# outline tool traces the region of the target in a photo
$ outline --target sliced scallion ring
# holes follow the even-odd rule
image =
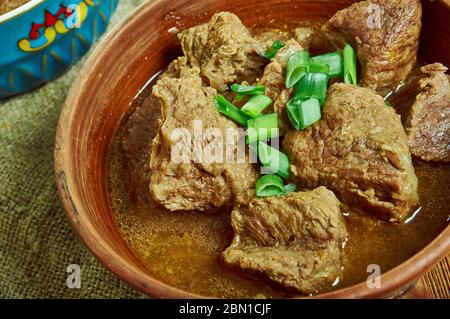
[[[245,114],[238,108],[230,102],[223,96],[221,95],[217,95],[214,99],[215,105],[219,112],[227,116],[243,126],[246,126],[248,121],[250,117]]]
[[[231,91],[242,95],[261,95],[265,93],[265,86],[261,84],[259,85],[251,86],[241,85],[236,83],[231,85]]]
[[[322,73],[327,75],[328,76],[330,70],[328,65],[324,64],[320,64],[312,62],[309,66],[309,73]]]
[[[258,117],[249,119],[247,123],[247,133],[246,140],[247,144],[252,144],[258,141],[267,140],[279,136],[278,121],[278,113],[271,113],[264,115]]]
[[[264,57],[270,60],[274,58],[280,49],[282,49],[285,45],[283,42],[279,40],[275,40],[270,48],[265,52]]]
[[[357,60],[355,50],[348,44],[346,44],[343,50],[344,68],[344,82],[347,84],[353,85],[357,85]]]
[[[286,192],[282,178],[276,175],[265,175],[260,177],[256,183],[256,197],[266,197],[281,196],[285,194]]]
[[[300,120],[299,115],[299,105],[296,100],[297,99],[293,98],[287,103],[286,107],[286,111],[289,119],[292,125],[296,130],[300,130],[301,128]]]
[[[290,165],[289,160],[287,155],[272,147],[263,142],[258,142],[258,153],[259,159],[264,168],[266,168],[271,174],[275,174],[285,179],[289,178],[290,170]]]
[[[286,194],[291,193],[296,191],[297,187],[297,185],[293,183],[291,183],[286,185],[285,184],[285,188]]]
[[[309,62],[310,60],[308,51],[298,51],[291,55],[288,61],[286,73],[286,88],[290,88],[294,87],[296,83],[298,83],[303,76],[309,71]]]
[[[300,128],[302,130],[310,126],[321,119],[321,108],[319,100],[316,98],[311,98],[302,102],[299,108],[299,112]]]
[[[272,100],[267,96],[263,95],[254,95],[241,109],[241,111],[247,115],[252,117],[256,117],[260,115],[268,106],[272,104]]]
[[[315,63],[328,65],[329,69],[328,76],[331,78],[338,77],[342,77],[344,72],[342,55],[338,52],[332,52],[334,53],[329,53],[313,57],[310,59]]]
[[[308,73],[303,77],[301,81],[296,84],[295,89],[295,93],[294,98],[298,100],[303,101],[312,98],[318,99],[321,105],[325,102],[328,85],[328,78],[327,74],[323,73]]]

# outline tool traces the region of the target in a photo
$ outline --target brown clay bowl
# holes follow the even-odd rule
[[[55,164],[57,183],[62,201],[73,226],[93,254],[111,271],[130,285],[151,296],[165,298],[202,297],[167,285],[153,278],[136,258],[122,239],[113,220],[106,179],[108,145],[135,96],[153,74],[162,69],[180,52],[176,36],[167,31],[176,25],[180,29],[192,26],[208,20],[213,13],[220,11],[230,11],[239,15],[247,26],[285,23],[289,21],[324,19],[353,2],[348,0],[276,0],[262,1],[186,0],[154,0],[144,4],[111,32],[101,45],[90,57],[71,90],[61,114],[55,148]],[[318,296],[322,298],[366,298],[395,296],[402,292],[450,251],[450,225],[430,244],[410,259],[382,275],[382,289],[369,289],[365,283]],[[424,1],[424,26],[421,51],[424,56],[432,53],[434,59],[450,65],[450,6],[448,0],[438,1]],[[175,15],[181,20],[174,20]]]

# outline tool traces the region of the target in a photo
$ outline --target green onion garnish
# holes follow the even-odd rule
[[[302,102],[299,108],[299,112],[300,128],[302,130],[308,127],[321,119],[321,108],[319,100],[316,98],[311,98]]]
[[[291,183],[286,185],[285,184],[285,188],[286,194],[289,193],[295,192],[297,188],[297,185],[293,183]]]
[[[236,102],[241,102],[244,98],[245,96],[240,94],[236,94],[236,96],[234,100]]]
[[[236,83],[231,85],[231,91],[242,95],[261,95],[265,93],[265,86],[263,85],[248,86],[242,85]]]
[[[300,130],[301,128],[299,112],[299,104],[302,101],[298,101],[294,98],[287,103],[286,107],[286,111],[289,119],[292,125],[296,130]]]
[[[329,71],[329,66],[325,64],[320,64],[313,62],[309,64],[309,73],[322,73],[327,75],[328,77]]]
[[[280,196],[285,194],[286,192],[283,181],[280,176],[274,175],[265,175],[260,177],[256,183],[256,197],[265,197]]]
[[[271,113],[266,115],[265,115],[254,118],[249,119],[247,123],[247,128],[248,126],[246,140],[247,144],[252,144],[258,141],[267,140],[273,138],[278,137],[279,133],[278,126],[278,113]]]
[[[303,101],[295,98],[288,102],[286,109],[288,117],[291,123],[296,130],[303,130],[316,122],[321,119],[321,108],[319,100],[313,97]]]
[[[215,105],[217,109],[218,109],[220,113],[224,114],[243,126],[246,126],[249,119],[249,117],[245,114],[238,108],[228,101],[225,97],[221,95],[217,95],[214,99]]]
[[[286,88],[292,88],[309,70],[309,53],[306,51],[297,51],[289,58],[287,66],[286,75]]]
[[[284,47],[285,45],[282,41],[278,40],[275,40],[270,48],[265,52],[264,57],[270,60],[274,58],[280,49]]]
[[[256,95],[251,98],[241,109],[241,111],[247,115],[252,117],[256,117],[262,113],[268,106],[272,104],[272,100],[267,96],[263,95]]]
[[[289,178],[290,170],[290,165],[289,160],[287,155],[272,147],[262,142],[258,142],[258,153],[259,159],[265,169],[266,168],[271,174],[275,174],[280,176],[286,179]]]
[[[294,98],[298,100],[303,101],[312,98],[318,99],[321,105],[325,102],[328,85],[328,78],[327,74],[321,73],[307,73],[301,80],[301,81],[296,84]]]
[[[314,57],[311,58],[311,61],[318,64],[322,64],[328,65],[329,69],[328,75],[330,78],[339,77],[343,76],[344,69],[343,68],[343,60],[341,54],[338,52],[332,52],[334,53],[329,53],[321,55]]]
[[[231,88],[232,92],[236,93],[236,98],[234,99],[238,102],[242,101],[243,98],[248,95],[263,95],[265,92],[265,86],[263,85],[249,86],[240,85],[236,83],[231,86]]]
[[[348,44],[346,44],[343,50],[344,68],[344,82],[347,84],[353,85],[357,85],[357,62],[355,50]]]

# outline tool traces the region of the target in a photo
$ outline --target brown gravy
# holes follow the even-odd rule
[[[151,275],[172,286],[201,295],[225,298],[264,298],[293,297],[285,292],[229,271],[220,265],[219,258],[220,254],[229,243],[232,235],[229,220],[229,212],[225,211],[217,215],[171,212],[147,202],[134,199],[127,162],[121,146],[126,121],[124,121],[111,145],[109,167],[109,183],[114,215],[123,237],[136,255],[145,265]],[[344,249],[345,265],[342,277],[329,290],[338,289],[365,281],[368,277],[367,266],[371,264],[379,264],[383,273],[393,268],[409,258],[427,245],[448,225],[449,220],[448,200],[450,196],[450,166],[434,166],[419,162],[414,162],[419,184],[422,207],[406,223],[399,225],[383,222],[355,212],[345,212],[350,237]],[[135,101],[135,107],[141,105],[151,92],[150,84]],[[140,191],[146,193],[145,188]]]

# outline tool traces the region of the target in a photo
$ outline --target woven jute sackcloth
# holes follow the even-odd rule
[[[143,296],[123,283],[105,269],[88,251],[71,228],[57,194],[53,168],[53,147],[59,113],[72,83],[86,59],[86,57],[60,78],[30,93],[0,102],[0,298],[139,298]],[[419,282],[434,297],[449,298],[450,258],[445,259]],[[112,20],[110,28],[128,14],[144,0],[122,0]],[[67,267],[72,264],[81,266],[81,289],[71,289],[67,288]]]
[[[129,298],[142,296],[112,275],[89,253],[72,229],[58,198],[53,169],[53,148],[58,118],[67,93],[79,70],[85,62],[86,57],[62,77],[30,93],[0,102],[0,298]],[[123,0],[112,18],[110,28],[141,3],[142,0]],[[67,268],[71,263],[81,266],[81,289],[69,289],[67,285]]]

